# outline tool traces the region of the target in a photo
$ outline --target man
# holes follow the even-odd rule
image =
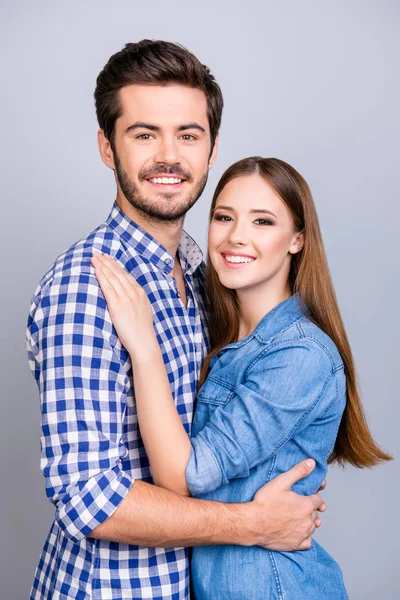
[[[200,249],[182,229],[184,215],[200,196],[216,158],[223,102],[221,92],[209,70],[184,48],[167,42],[142,40],[113,55],[97,79],[95,98],[99,124],[98,145],[103,162],[115,172],[118,196],[107,221],[60,256],[44,276],[33,298],[27,332],[30,365],[40,391],[42,414],[42,469],[46,478],[47,496],[55,506],[55,519],[46,542],[35,577],[31,599],[90,598],[102,599],[145,598],[180,599],[189,598],[188,545],[221,544],[261,545],[276,550],[306,549],[319,520],[316,512],[325,508],[318,494],[306,499],[291,492],[291,485],[311,471],[313,463],[303,463],[263,487],[249,503],[234,505],[191,499],[154,486],[138,428],[129,357],[116,336],[90,261],[94,250],[110,254],[142,284],[153,304],[155,325],[176,403],[185,427],[189,433],[200,365],[208,349],[203,284],[203,265]]]

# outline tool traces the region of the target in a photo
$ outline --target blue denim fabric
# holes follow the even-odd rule
[[[308,477],[294,485],[292,490],[306,496],[317,491],[327,472],[327,460],[333,449],[346,400],[346,383],[342,359],[333,341],[309,320],[297,294],[277,306],[263,318],[251,335],[226,347],[213,360],[208,378],[198,393],[197,406],[192,428],[192,450],[186,473],[188,486],[193,496],[227,502],[249,502],[262,485],[307,457],[315,458],[316,467]],[[309,550],[289,553],[270,551],[258,547],[216,546],[194,548],[191,563],[192,583],[196,600],[258,600],[262,599],[291,600],[343,600],[347,597],[340,568],[334,560],[316,541]]]

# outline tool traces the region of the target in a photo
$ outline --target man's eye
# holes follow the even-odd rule
[[[274,225],[274,222],[268,219],[264,219],[260,218],[261,219],[256,219],[255,222],[256,223],[260,225]]]
[[[193,135],[189,134],[185,134],[181,136],[182,139],[186,141],[195,141],[197,138]]]
[[[219,214],[214,216],[214,219],[218,221],[228,222],[232,220],[232,219],[229,215],[225,215]]]
[[[140,134],[140,135],[136,137],[136,139],[140,139],[147,140],[151,138],[151,135],[147,133],[143,134]]]

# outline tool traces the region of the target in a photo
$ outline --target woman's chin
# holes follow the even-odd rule
[[[226,288],[230,289],[235,290],[245,287],[247,282],[245,282],[243,277],[236,274],[217,273],[219,278],[220,283]]]

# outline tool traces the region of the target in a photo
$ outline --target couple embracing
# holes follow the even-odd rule
[[[223,104],[221,90],[207,67],[183,47],[168,42],[141,40],[113,55],[97,78],[95,98],[99,126],[98,143],[103,162],[116,173],[117,196],[108,220],[57,258],[39,284],[32,301],[27,333],[30,364],[40,392],[42,417],[41,462],[48,497],[55,507],[55,516],[36,571],[30,599],[117,600],[139,598],[221,600],[341,600],[347,597],[339,565],[312,537],[325,506],[320,494],[330,461],[365,467],[390,458],[374,442],[367,427],[357,389],[353,360],[330,277],[313,199],[306,181],[292,166],[275,158],[249,157],[229,166],[216,187],[210,211],[207,266],[196,243],[183,230],[184,215],[201,195],[216,157]]]

